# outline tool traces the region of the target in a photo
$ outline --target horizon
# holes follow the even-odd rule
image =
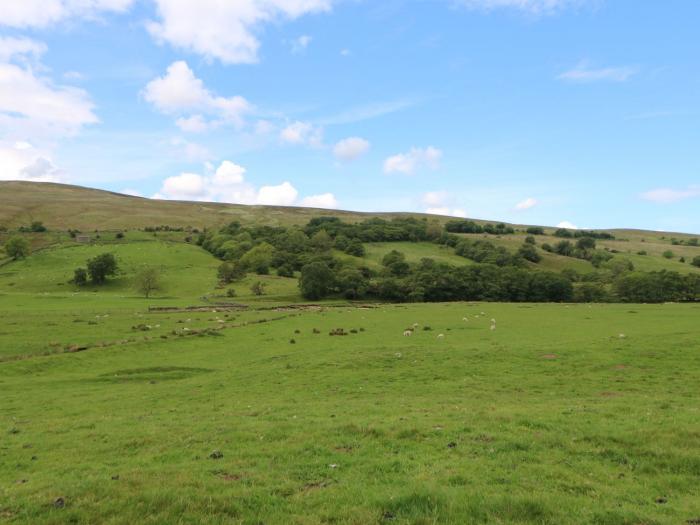
[[[700,232],[697,117],[698,43],[694,33],[700,5],[683,0],[672,7],[605,0],[476,0],[372,3],[346,0],[248,0],[227,6],[208,0],[193,5],[181,0],[54,0],[50,3],[29,0],[0,9],[0,180],[57,182],[151,198],[243,204],[298,206],[376,213],[427,213],[492,221],[586,229],[645,229],[667,232]]]

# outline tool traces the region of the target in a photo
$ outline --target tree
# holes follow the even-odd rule
[[[333,272],[326,263],[318,261],[319,262],[312,262],[302,267],[299,283],[299,287],[303,297],[312,300],[317,300],[322,298],[329,294],[332,290],[335,280]]]
[[[534,235],[545,235],[544,228],[540,227],[532,226],[527,228],[526,232],[529,234]]]
[[[265,294],[265,290],[266,284],[261,281],[256,281],[250,288],[252,293],[257,296],[261,296]]]
[[[311,243],[312,247],[318,251],[326,251],[330,249],[333,245],[333,240],[324,228],[315,233],[311,238]]]
[[[224,262],[218,267],[217,274],[219,281],[224,284],[229,284],[234,281],[239,280],[245,275],[244,267],[239,263]]]
[[[268,274],[272,260],[274,251],[274,247],[266,242],[262,242],[245,253],[240,260],[241,265],[245,268],[253,271],[258,274],[263,275]]]
[[[527,235],[525,239],[525,243],[533,245],[536,245],[536,240],[534,236],[530,235]]]
[[[586,236],[578,239],[576,244],[576,248],[584,251],[591,250],[596,248],[596,240],[592,237]]]
[[[692,265],[700,268],[700,256],[695,256],[697,257],[694,257],[691,263]]]
[[[82,286],[86,284],[88,279],[88,275],[85,268],[80,267],[75,270],[74,273],[73,283],[78,286]]]
[[[531,244],[525,243],[519,248],[518,255],[531,262],[536,263],[541,262],[541,257],[537,251],[537,249]]]
[[[674,254],[671,250],[667,250],[662,253],[663,257],[667,259],[673,259],[674,255]]]
[[[29,244],[27,240],[22,237],[14,236],[7,241],[5,245],[5,250],[8,256],[16,260],[26,257],[29,253]]]
[[[349,244],[345,250],[347,254],[358,257],[365,257],[365,250],[364,246],[361,242],[357,240],[352,240]]]
[[[135,281],[135,286],[136,290],[147,298],[154,292],[161,290],[162,286],[161,285],[160,273],[158,269],[154,267],[145,267],[136,274]]]
[[[113,254],[109,253],[105,253],[92,258],[87,261],[87,271],[92,282],[96,284],[101,284],[105,282],[108,276],[111,276],[115,274],[117,269],[117,261]]]

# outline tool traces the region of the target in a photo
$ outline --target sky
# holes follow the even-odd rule
[[[700,233],[700,40],[697,36],[700,2],[689,0],[339,0],[0,0],[0,180],[52,181],[94,187],[152,198],[321,207],[365,211],[414,211],[518,223],[590,228],[626,227]]]

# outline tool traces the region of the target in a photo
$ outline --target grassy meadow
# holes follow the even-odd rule
[[[303,306],[294,279],[255,275],[233,285],[238,296],[229,300],[215,282],[216,259],[200,248],[180,242],[174,236],[127,232],[125,241],[107,236],[88,246],[66,241],[0,267],[0,522],[39,524],[69,523],[354,524],[380,523],[669,524],[700,518],[700,442],[698,305],[524,304],[468,303],[401,305],[330,303]],[[77,288],[68,282],[75,267],[104,250],[116,253],[121,272],[104,287]],[[132,288],[133,274],[144,264],[159,264],[166,288],[151,299],[140,297]],[[377,263],[393,245],[369,246],[367,260]],[[408,257],[420,259],[432,245],[403,247]],[[248,287],[258,278],[267,284],[266,296],[253,296]],[[402,333],[416,324],[412,337]],[[346,335],[328,335],[341,327]]]
[[[340,301],[303,302],[295,278],[252,274],[223,288],[217,282],[218,259],[187,240],[187,231],[146,232],[129,229],[131,225],[199,225],[239,220],[268,224],[302,224],[312,211],[148,201],[95,191],[89,204],[78,204],[86,189],[59,186],[54,200],[22,183],[4,183],[21,204],[0,207],[0,223],[26,224],[40,208],[50,231],[25,234],[33,253],[17,262],[0,256],[0,523],[34,524],[322,524],[549,524],[642,525],[700,523],[700,414],[697,379],[700,374],[700,305],[435,303],[406,305]],[[681,235],[616,230],[616,240],[598,243],[643,270],[700,271],[679,258],[693,259],[700,247],[672,245]],[[429,243],[365,243],[365,258],[334,251],[336,258],[378,270],[385,254],[396,248],[413,264],[426,257],[456,265],[474,264],[449,248]],[[120,271],[103,285],[74,286],[73,270],[105,251],[116,255]],[[145,266],[158,268],[164,287],[148,300],[134,290],[135,274]],[[542,269],[592,271],[590,262],[540,251]],[[486,236],[494,243],[517,251],[526,234]],[[91,234],[90,244],[74,242],[63,228],[78,226]],[[536,243],[557,242],[550,228]],[[264,282],[265,295],[254,295],[251,285]],[[340,213],[345,220],[361,220],[365,216]],[[99,232],[81,222],[107,225]],[[11,234],[0,230],[0,244]]]

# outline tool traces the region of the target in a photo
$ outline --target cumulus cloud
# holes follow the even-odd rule
[[[46,48],[43,43],[24,38],[0,38],[0,132],[3,136],[21,139],[53,138],[74,135],[85,125],[96,123],[98,119],[94,113],[94,106],[87,92],[74,87],[57,85],[49,78],[37,74],[36,70],[42,70],[41,65],[34,67],[26,62],[37,60]]]
[[[638,73],[638,69],[632,66],[610,67],[595,68],[590,66],[587,62],[583,61],[573,68],[560,74],[557,78],[566,81],[580,83],[588,83],[605,81],[612,82],[625,82]]]
[[[459,217],[466,218],[466,211],[462,209],[450,207],[449,205],[451,198],[448,192],[444,191],[431,191],[422,195],[421,200],[426,207],[424,211],[428,214]]]
[[[304,207],[318,208],[327,209],[338,209],[338,202],[335,196],[331,193],[323,193],[325,194],[314,195],[306,197],[301,201],[300,205]]]
[[[425,210],[425,213],[433,215],[451,216],[454,217],[466,218],[466,211],[462,209],[451,209],[448,207],[430,207]]]
[[[54,165],[49,152],[36,148],[28,142],[19,141],[14,143],[6,142],[0,142],[0,180],[21,180],[45,182],[60,182],[65,173]]]
[[[661,204],[668,204],[688,199],[700,197],[700,186],[691,186],[685,189],[657,188],[641,194],[642,199]]]
[[[308,122],[296,121],[289,124],[280,131],[280,140],[284,143],[295,145],[307,145],[313,147],[321,147],[323,143],[323,129]]]
[[[515,209],[518,211],[522,211],[530,209],[534,207],[539,203],[536,199],[529,197],[531,198],[527,198],[520,202],[515,205]]]
[[[575,230],[579,228],[574,224],[569,221],[563,221],[557,224],[557,228],[573,229]]]
[[[365,154],[370,148],[370,143],[365,139],[358,137],[350,137],[337,142],[333,149],[333,153],[337,160],[344,162],[349,162],[355,160]]]
[[[164,180],[160,189],[153,197],[159,199],[189,200],[198,201],[223,202],[256,205],[288,206],[297,205],[330,208],[338,207],[334,194],[329,193],[311,196],[298,200],[299,192],[288,180],[276,185],[264,185],[258,188],[245,180],[246,168],[225,159],[216,169],[208,164],[206,173],[202,174],[186,172],[176,176],[169,177]]]
[[[243,125],[245,115],[253,110],[253,106],[242,96],[223,97],[212,94],[204,85],[201,79],[197,78],[185,61],[176,61],[167,68],[166,74],[153,80],[147,84],[142,94],[145,100],[152,104],[157,110],[164,114],[180,116],[176,124],[185,131],[205,131],[208,127],[231,123],[239,128]],[[209,115],[214,119],[208,122],[204,119],[203,114]]]
[[[226,64],[257,62],[260,43],[254,33],[264,24],[281,20],[292,20],[310,13],[318,13],[330,10],[332,0],[237,0],[233,1],[209,0],[155,0],[159,20],[150,22],[147,26],[148,30],[158,41],[167,43],[181,49],[197,53],[210,60],[216,59]]]
[[[93,18],[105,12],[117,13],[127,11],[135,0],[4,0],[0,9],[0,25],[17,28],[42,28],[73,17],[88,18]]]
[[[395,173],[401,173],[407,175],[413,175],[417,170],[425,167],[433,170],[438,168],[442,157],[442,151],[429,145],[426,149],[418,148],[412,148],[409,152],[395,155],[387,158],[384,163],[384,172],[388,174]]]

